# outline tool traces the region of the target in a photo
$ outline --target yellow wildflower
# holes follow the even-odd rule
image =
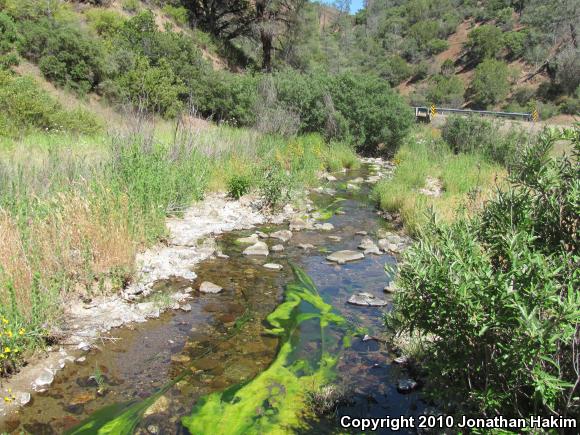
[[[9,322],[4,316],[2,319],[2,323],[4,324],[8,324]]]
[[[19,335],[25,335],[23,334],[27,331],[23,328],[20,328],[19,331]]]
[[[14,337],[13,336],[13,334],[11,330],[7,330],[6,333],[6,335],[10,338]]]
[[[10,347],[6,346],[4,349],[4,353],[10,353],[11,351]]]

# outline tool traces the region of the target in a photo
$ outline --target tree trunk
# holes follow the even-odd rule
[[[262,67],[264,71],[268,73],[272,72],[272,59],[273,41],[273,37],[272,33],[266,29],[262,28],[260,31],[260,36],[262,45],[263,59]]]

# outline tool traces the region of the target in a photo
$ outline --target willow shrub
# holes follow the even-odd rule
[[[432,222],[423,232],[418,243],[406,253],[406,261],[400,271],[401,292],[397,295],[394,310],[387,318],[387,323],[401,331],[410,331],[429,338],[426,366],[431,370],[433,382],[445,385],[440,391],[460,394],[454,398],[467,399],[473,413],[501,414],[514,416],[534,413],[579,416],[580,286],[578,236],[580,185],[578,162],[580,155],[580,129],[561,132],[544,131],[536,144],[525,149],[512,167],[510,186],[490,200],[474,218],[461,218],[449,225]],[[548,153],[556,140],[572,141],[574,157],[549,158]]]

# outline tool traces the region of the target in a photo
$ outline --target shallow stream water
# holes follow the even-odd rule
[[[193,406],[201,396],[250,380],[266,369],[276,356],[278,339],[264,334],[265,318],[282,301],[285,285],[293,280],[289,261],[299,266],[313,279],[323,299],[354,326],[366,328],[369,336],[380,336],[384,330],[383,316],[388,307],[378,308],[349,305],[346,300],[354,293],[364,291],[389,300],[383,289],[390,279],[384,268],[386,263],[396,264],[396,259],[388,255],[368,255],[362,260],[338,266],[325,260],[328,253],[346,249],[355,250],[364,236],[355,233],[365,231],[376,241],[376,231],[386,225],[368,199],[369,187],[363,183],[360,190],[346,190],[344,181],[368,175],[367,168],[350,172],[331,185],[338,190],[336,196],[314,193],[310,196],[317,208],[324,208],[338,197],[345,199],[339,204],[344,214],[336,214],[327,221],[334,225],[334,231],[307,230],[294,233],[283,252],[270,252],[268,258],[242,256],[243,247],[235,240],[258,231],[271,232],[288,226],[265,226],[252,230],[229,233],[217,238],[218,246],[231,258],[207,260],[196,267],[197,279],[194,288],[203,281],[210,281],[224,287],[220,294],[201,294],[194,291],[190,312],[172,311],[146,323],[113,331],[86,355],[86,361],[81,364],[71,364],[57,374],[54,382],[47,392],[33,395],[32,403],[0,425],[0,433],[61,434],[105,406],[148,397],[187,369],[192,373],[178,382],[147,410],[135,433],[188,434],[181,424],[181,418],[190,414]],[[348,391],[348,401],[338,406],[334,414],[312,422],[304,433],[345,433],[338,423],[341,416],[366,417],[390,417],[419,415],[425,407],[417,393],[401,394],[397,391],[397,380],[408,377],[402,368],[392,363],[394,355],[384,342],[354,337],[351,346],[343,351],[337,365],[338,383]],[[298,332],[302,351],[306,356],[320,345],[309,332],[307,324]],[[159,282],[159,295],[166,287],[185,288],[192,282]],[[266,263],[280,263],[284,268],[280,271],[271,271],[262,267]],[[306,243],[314,245],[314,249],[304,250],[298,246]],[[267,239],[269,245],[279,244],[279,240]],[[340,241],[333,240],[328,236],[339,236]]]

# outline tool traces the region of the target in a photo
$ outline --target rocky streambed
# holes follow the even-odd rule
[[[293,280],[291,264],[299,265],[314,281],[322,298],[352,325],[362,331],[338,357],[336,383],[349,400],[335,401],[330,413],[309,422],[311,433],[332,433],[338,429],[338,418],[342,415],[376,417],[420,414],[424,408],[415,391],[417,385],[405,371],[404,365],[381,338],[384,314],[396,289],[385,272],[385,264],[396,266],[396,255],[408,245],[409,239],[393,231],[377,213],[368,196],[371,184],[393,171],[388,163],[373,159],[366,161],[363,170],[325,176],[322,187],[315,190],[301,209],[288,207],[279,215],[268,217],[261,215],[251,201],[238,203],[216,196],[188,211],[183,218],[169,221],[172,236],[168,244],[144,253],[139,259],[139,279],[120,296],[69,307],[76,321],[71,322],[68,345],[53,353],[37,373],[27,379],[36,388],[25,405],[0,420],[0,432],[19,433],[23,430],[35,434],[63,433],[103,408],[134,402],[150,397],[174,379],[188,373],[157,398],[142,414],[136,433],[188,433],[181,423],[201,397],[251,380],[268,368],[276,356],[279,340],[264,333],[264,319],[281,303],[284,287]],[[320,345],[306,326],[297,333],[304,354],[316,352]]]

